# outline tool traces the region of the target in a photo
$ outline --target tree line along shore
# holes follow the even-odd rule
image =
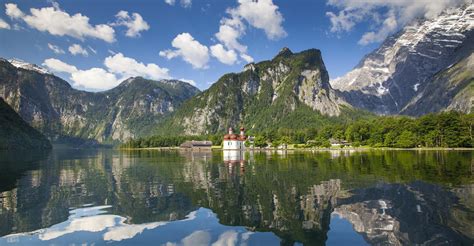
[[[443,112],[435,114],[430,114],[417,118],[412,118],[404,116],[380,116],[335,124],[328,124],[318,127],[295,129],[285,128],[257,130],[250,130],[248,135],[253,137],[246,143],[246,147],[261,148],[279,148],[283,146],[296,149],[313,148],[333,148],[337,147],[352,148],[443,148],[474,148],[473,132],[474,122],[474,113],[466,114],[455,112]],[[123,149],[144,148],[177,147],[186,141],[195,140],[211,140],[214,146],[220,146],[224,132],[219,134],[192,136],[165,136],[161,135],[132,139],[120,145]]]

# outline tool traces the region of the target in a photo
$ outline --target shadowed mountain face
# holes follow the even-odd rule
[[[9,149],[27,149],[31,150],[40,149],[50,149],[51,145],[48,139],[39,132],[26,123],[0,96],[0,150]]]
[[[400,32],[386,39],[379,48],[364,57],[352,71],[345,75],[330,81],[333,87],[344,92],[344,98],[353,106],[367,109],[378,114],[399,114],[420,115],[432,112],[454,109],[464,112],[471,112],[473,106],[474,96],[473,86],[474,82],[474,67],[472,57],[474,50],[474,4],[468,4],[456,9],[447,10],[438,17],[433,19],[418,19],[404,27]]]
[[[65,137],[70,138],[90,139],[102,143],[121,141],[149,133],[159,119],[170,112],[174,111],[182,102],[198,93],[198,89],[184,82],[173,80],[165,80],[159,81],[147,80],[140,77],[127,79],[115,88],[104,92],[87,92],[74,89],[65,81],[53,75],[46,73],[14,66],[5,60],[0,60],[0,96],[27,122],[53,140],[58,141]]]
[[[332,231],[337,231],[338,227],[331,222],[336,215],[350,222],[354,230],[370,244],[389,244],[402,245],[419,243],[428,245],[446,242],[456,245],[473,243],[472,222],[474,218],[472,175],[470,169],[472,152],[439,152],[385,151],[350,153],[341,151],[314,153],[293,153],[286,154],[256,153],[245,155],[240,160],[224,163],[222,152],[180,152],[146,151],[123,152],[90,150],[86,151],[55,151],[46,159],[38,159],[38,166],[18,179],[16,187],[0,193],[0,219],[3,223],[0,227],[0,235],[34,231],[41,228],[49,228],[38,232],[9,236],[9,239],[27,237],[37,234],[45,240],[50,239],[43,232],[54,231],[57,239],[67,234],[90,232],[100,233],[102,240],[110,238],[113,225],[105,224],[109,217],[121,221],[117,226],[128,232],[138,231],[123,242],[136,243],[159,225],[188,219],[190,214],[203,206],[214,213],[220,224],[235,228],[243,226],[253,233],[270,232],[277,236],[283,245],[292,245],[297,242],[307,245],[324,245]],[[80,217],[82,210],[87,210],[87,206],[96,206],[89,210],[100,209],[91,217]],[[93,225],[111,227],[104,231],[78,223],[84,221],[94,221]],[[440,163],[457,163],[457,165],[448,165],[439,170]],[[183,223],[180,230],[186,230],[189,224]]]

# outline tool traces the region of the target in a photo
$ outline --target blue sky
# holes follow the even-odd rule
[[[200,89],[206,89],[225,73],[241,71],[247,62],[252,60],[256,62],[271,59],[284,46],[296,52],[311,48],[320,49],[331,78],[343,75],[356,65],[363,56],[378,46],[383,38],[399,29],[403,24],[419,14],[427,14],[426,6],[417,1],[419,5],[403,1],[398,5],[389,0],[371,5],[370,0],[361,0],[358,7],[346,0],[259,0],[151,0],[125,1],[121,0],[41,1],[11,1],[5,0],[0,13],[0,56],[6,58],[17,58],[44,66],[69,82],[76,88],[94,91],[103,90],[113,87],[126,77],[139,75],[153,79],[170,78],[190,80]],[[403,10],[412,5],[420,9],[409,15]],[[435,7],[442,8],[459,0],[439,0],[445,5]]]

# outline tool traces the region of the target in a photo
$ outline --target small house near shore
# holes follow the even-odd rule
[[[329,139],[329,140],[332,147],[339,147],[350,146],[350,143],[348,141],[344,140],[334,139],[333,138]]]
[[[240,134],[235,134],[234,135],[232,127],[228,129],[228,134],[224,135],[223,142],[223,150],[244,150],[245,148],[245,141],[248,139],[245,135],[245,130],[244,128],[240,128]]]
[[[210,141],[197,141],[193,140],[191,141],[187,141],[181,144],[180,147],[181,148],[202,149],[207,149],[212,147],[212,142]]]

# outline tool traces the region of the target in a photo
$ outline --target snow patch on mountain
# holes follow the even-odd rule
[[[37,72],[43,74],[51,74],[46,68],[39,66],[35,64],[28,63],[19,59],[14,58],[7,61],[10,63],[14,66],[18,68],[22,68],[23,69]]]
[[[415,92],[418,91],[418,87],[420,86],[420,83],[418,83],[414,85],[413,88]]]

